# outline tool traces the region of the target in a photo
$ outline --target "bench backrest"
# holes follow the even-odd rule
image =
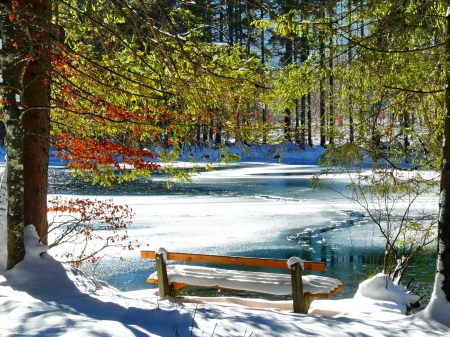
[[[167,260],[171,260],[187,262],[192,262],[216,264],[221,264],[245,266],[256,267],[272,268],[289,269],[287,262],[287,260],[279,259],[273,259],[249,257],[226,256],[182,253],[168,252],[167,256]],[[319,271],[325,271],[325,264],[322,262],[318,262],[304,261],[304,270]],[[156,251],[141,251],[141,258],[156,259]]]

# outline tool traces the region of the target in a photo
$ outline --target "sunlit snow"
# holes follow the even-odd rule
[[[40,245],[34,228],[28,225],[25,232],[27,253],[25,259],[11,270],[1,272],[0,277],[0,336],[7,336],[150,336],[168,337],[176,335],[174,331],[182,336],[283,336],[444,336],[450,333],[450,328],[443,325],[424,315],[406,316],[398,314],[397,304],[388,297],[386,301],[365,299],[364,300],[314,301],[309,315],[295,314],[284,303],[284,309],[277,308],[278,303],[259,300],[220,299],[209,303],[208,299],[190,298],[179,300],[159,299],[155,291],[150,289],[136,292],[121,292],[100,281],[92,279],[77,270],[61,264],[45,253],[46,247]],[[312,313],[326,313],[327,309],[334,309],[336,317],[326,317]],[[355,308],[361,308],[362,312],[356,312]],[[320,303],[325,303],[320,310]],[[447,310],[444,303],[442,309]]]
[[[186,336],[398,336],[446,336],[450,334],[450,308],[441,291],[436,289],[429,307],[417,315],[404,316],[405,306],[413,300],[402,288],[386,282],[382,275],[362,283],[356,296],[340,300],[315,300],[312,304],[308,315],[293,314],[291,301],[270,301],[258,299],[228,298],[219,297],[209,298],[189,297],[182,299],[160,299],[150,284],[146,290],[126,292],[119,291],[102,281],[93,279],[82,272],[56,261],[39,242],[32,226],[26,227],[26,258],[11,270],[5,271],[6,243],[5,216],[0,218],[0,305],[0,336]],[[181,251],[190,247],[199,247],[197,253],[208,252],[217,237],[214,233],[201,234],[205,224],[204,210],[209,208],[208,198],[190,198],[178,203],[176,209],[167,204],[169,197],[127,197],[127,203],[132,205],[137,215],[137,223],[151,220],[155,225],[151,228],[137,226],[132,235],[141,236],[154,249],[163,246],[170,250]],[[226,245],[230,243],[246,246],[250,236],[257,246],[270,239],[272,227],[286,225],[274,217],[274,223],[259,222],[259,228],[243,226],[241,220],[227,227],[227,236],[223,238],[223,252],[227,253]],[[224,210],[215,206],[210,213],[217,221],[233,208],[244,219],[251,221],[268,199],[262,197],[252,201],[257,206],[252,210],[252,202],[242,203],[234,198],[222,198],[218,204],[232,205]],[[310,211],[320,212],[324,205],[320,203],[308,203],[308,210],[300,208],[295,214],[306,214]],[[149,199],[153,207],[161,207],[156,218],[152,218],[152,212],[145,198]],[[190,228],[186,228],[186,214],[192,214],[192,208],[199,215],[189,221]],[[233,174],[233,170],[215,173],[214,179]],[[286,205],[286,200],[278,200],[275,205],[281,209]],[[132,251],[126,256],[139,255],[139,251]],[[198,179],[209,179],[206,173]],[[286,207],[283,211],[290,213],[290,208]],[[289,170],[289,164],[281,169]],[[441,282],[438,273],[437,284]]]

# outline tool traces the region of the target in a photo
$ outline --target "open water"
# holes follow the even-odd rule
[[[322,170],[317,165],[277,165],[240,164],[229,167],[219,167],[213,172],[204,172],[194,178],[192,183],[181,185],[174,184],[170,190],[166,188],[167,176],[157,173],[150,179],[139,179],[135,182],[118,185],[111,189],[93,186],[79,178],[74,179],[69,171],[61,168],[50,168],[50,194],[71,195],[102,198],[113,197],[116,203],[124,203],[132,206],[135,213],[134,224],[127,230],[130,237],[137,239],[143,244],[142,249],[156,249],[162,246],[171,251],[248,256],[286,259],[292,256],[298,256],[306,260],[325,261],[327,268],[325,276],[339,278],[345,285],[345,289],[334,298],[347,298],[353,296],[359,283],[365,278],[379,272],[384,250],[382,238],[375,225],[362,210],[335,192],[328,190],[321,192],[310,189],[310,178]],[[95,275],[122,290],[144,289],[152,286],[144,281],[155,268],[153,261],[141,260],[138,249],[133,251],[123,251],[124,263],[119,261],[116,253],[110,253],[95,267],[88,265],[84,267]],[[434,254],[423,254],[409,269],[404,281],[414,277],[421,295],[429,296],[434,278],[435,258]],[[343,177],[336,177],[333,184],[335,188],[343,192],[348,181]],[[432,208],[437,202],[433,196],[424,196],[422,202]]]

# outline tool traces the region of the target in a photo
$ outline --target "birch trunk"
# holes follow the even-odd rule
[[[24,189],[23,184],[23,146],[22,113],[23,82],[22,81],[23,63],[19,45],[15,21],[18,19],[15,14],[18,10],[11,1],[1,1],[0,4],[2,12],[1,22],[2,40],[2,72],[3,84],[2,88],[3,106],[3,118],[7,132],[6,138],[7,142],[7,161],[6,159],[7,171],[6,181],[7,187],[7,204],[6,208],[7,216],[7,250],[8,254],[7,263],[7,268],[10,269],[24,258],[25,252],[23,236],[24,221],[23,202]]]
[[[15,41],[13,23],[7,21],[10,19],[3,15],[2,20],[2,30],[3,52],[2,59],[3,63],[2,74],[3,79],[2,94],[4,102],[3,107],[4,120],[7,131],[7,158],[6,162],[7,168],[7,174],[6,178],[7,188],[7,250],[8,254],[7,263],[7,269],[11,268],[23,259],[25,252],[23,237],[24,220],[23,203],[24,188],[23,187],[23,133],[21,120],[23,111],[20,106],[22,98],[22,74],[23,66],[17,49],[14,45]],[[9,2],[3,1],[3,5]]]
[[[25,254],[23,231],[25,223],[25,207],[37,216],[27,220],[33,222],[38,218],[45,218],[45,222],[42,228],[46,231],[46,199],[47,189],[46,189],[48,157],[48,145],[43,145],[47,140],[49,129],[49,110],[50,88],[45,79],[45,64],[49,69],[49,62],[45,63],[43,55],[47,41],[45,35],[45,27],[50,23],[51,15],[51,9],[47,0],[43,1],[37,0],[24,2],[1,0],[0,5],[1,16],[0,20],[2,36],[2,79],[3,117],[7,131],[7,174],[6,178],[7,188],[7,269],[11,268],[23,259]],[[25,131],[27,131],[27,144],[28,181],[24,183],[25,176],[24,169],[24,143]],[[34,199],[38,200],[39,207],[35,207]],[[25,198],[25,192],[30,197],[27,202]],[[45,184],[39,184],[44,178]]]
[[[448,302],[450,302],[450,1],[446,0],[447,12],[446,20],[447,26],[445,46],[446,53],[445,68],[446,79],[445,94],[445,110],[444,133],[443,156],[443,160],[441,180],[440,191],[441,196],[440,205],[440,213],[438,227],[438,255],[437,270],[438,274],[436,280],[442,280],[442,285],[436,284],[435,288],[440,286]]]

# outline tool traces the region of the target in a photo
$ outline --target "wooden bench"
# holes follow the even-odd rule
[[[302,270],[319,271],[325,271],[325,263],[305,261],[298,258],[292,258],[287,260],[230,256],[191,254],[168,252],[161,248],[157,251],[141,251],[141,258],[155,259],[157,271],[149,276],[146,282],[158,284],[160,298],[168,296],[176,297],[178,291],[187,286],[202,287],[218,289],[228,289],[250,291],[275,294],[293,294],[293,308],[295,313],[308,313],[309,307],[312,301],[317,298],[329,298],[344,288],[340,281],[336,279],[314,275],[302,276]],[[186,265],[165,265],[168,260],[175,261],[209,264],[221,264],[235,266],[290,269],[291,274],[285,274],[266,272],[255,272]]]

